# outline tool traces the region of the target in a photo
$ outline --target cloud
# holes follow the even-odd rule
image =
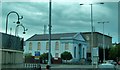
[[[52,33],[65,32],[78,32],[91,31],[91,30],[90,23],[91,25],[90,19],[91,21],[90,12],[90,6],[88,5],[84,6],[80,6],[79,3],[75,2],[73,3],[67,2],[63,3],[53,2],[52,5]],[[34,34],[43,33],[44,30],[43,29],[44,25],[47,25],[48,27],[49,21],[48,23],[49,13],[48,2],[4,2],[2,6],[2,20],[3,20],[2,24],[6,23],[5,22],[6,16],[8,13],[9,12],[13,10],[18,12],[18,13],[24,17],[22,18],[24,19],[20,20],[23,25],[27,28],[28,28],[28,30],[25,36],[27,40],[27,38]],[[106,26],[105,30],[106,28],[106,33],[108,32],[112,34],[113,32],[117,34],[116,32],[117,20],[116,18],[117,14],[112,14],[115,13],[117,8],[116,9],[116,4],[110,3],[107,4],[103,5],[94,5],[93,8],[94,24],[96,28],[96,31],[98,31],[102,32],[100,25],[96,24],[99,21],[106,21],[106,20],[110,21],[111,25],[107,25],[106,23],[107,28]],[[11,14],[9,17],[9,28],[12,27],[13,27],[13,34],[14,32],[15,24],[11,24],[14,22],[12,21],[17,21],[16,16],[16,15]],[[23,36],[21,26],[19,30],[19,35]],[[2,25],[3,31],[4,33],[5,29],[5,25]],[[111,31],[111,27],[114,27],[113,31],[112,29]],[[116,24],[115,25],[112,23],[116,23]],[[47,31],[48,33],[48,28]]]

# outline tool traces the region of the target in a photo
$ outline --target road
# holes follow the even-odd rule
[[[51,64],[51,69],[54,70],[62,70],[60,69],[64,70],[68,69],[66,70],[74,70],[72,69],[78,70],[85,69],[83,70],[87,70],[90,69],[88,70],[95,68],[93,69],[98,69],[96,67],[98,66],[92,65],[94,66],[90,65],[77,65],[63,64]],[[34,64],[31,64],[26,67],[24,64],[22,65],[18,66],[20,65],[2,65],[3,68],[20,68],[18,69],[23,68],[39,68],[34,66],[38,66]],[[43,70],[45,70],[47,64],[40,64],[42,69]],[[116,65],[116,70],[120,70],[120,65],[118,65],[117,67]]]

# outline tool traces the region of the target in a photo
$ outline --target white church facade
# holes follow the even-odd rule
[[[55,58],[61,58],[61,53],[63,53],[65,51],[71,52],[73,59],[71,60],[80,61],[80,59],[86,59],[87,57],[87,48],[89,47],[85,39],[82,35],[81,33],[60,33],[58,34],[52,34],[51,37],[51,53],[54,59]],[[28,39],[26,40],[25,44],[26,44],[24,48],[24,53],[32,53],[32,56],[35,56],[37,51],[38,52],[41,54],[48,52],[49,52],[49,34],[36,34],[34,35]]]

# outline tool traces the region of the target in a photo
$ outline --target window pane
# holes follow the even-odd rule
[[[56,42],[55,45],[55,50],[59,50],[59,42]]]
[[[29,45],[29,50],[32,50],[32,42],[30,42]]]
[[[69,48],[69,43],[65,43],[65,50],[68,50]]]
[[[46,50],[49,50],[49,42],[46,42]]]
[[[38,42],[38,46],[37,50],[40,50],[41,48],[41,44],[42,43]]]

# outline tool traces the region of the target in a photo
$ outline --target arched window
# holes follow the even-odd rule
[[[65,43],[65,50],[68,50],[69,48],[69,43]]]
[[[41,44],[42,43],[38,42],[37,50],[40,50],[41,48]]]
[[[30,42],[29,45],[29,50],[32,50],[32,42]]]
[[[59,50],[59,42],[56,42],[55,45],[55,50]]]

